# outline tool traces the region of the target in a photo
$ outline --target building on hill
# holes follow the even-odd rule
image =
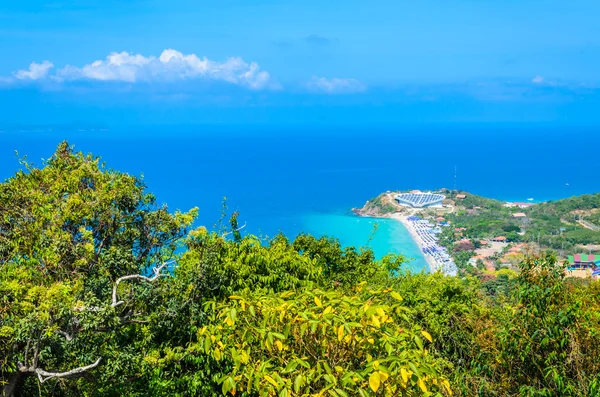
[[[511,215],[515,218],[524,218],[528,216],[526,214],[522,212],[517,212],[519,213],[514,213]]]
[[[493,242],[500,242],[504,243],[507,242],[507,238],[504,236],[497,236],[492,239]]]
[[[507,202],[502,206],[509,208],[517,207],[523,209],[530,207],[536,204],[532,203],[520,202]]]
[[[522,209],[524,209],[530,207],[534,205],[533,203],[521,202],[514,202],[513,204],[518,207]]]
[[[464,194],[457,194],[456,197],[458,199],[465,199],[466,197],[466,195]]]
[[[519,243],[510,247],[508,251],[510,253],[522,253],[526,251],[527,249],[527,244],[525,243]]]
[[[409,206],[416,208],[421,208],[435,206],[441,206],[442,202],[446,197],[441,194],[432,193],[428,192],[421,192],[417,191],[417,193],[409,192],[411,193],[402,193],[398,194],[394,197],[396,201],[402,205]]]
[[[600,255],[589,254],[576,254],[568,257],[569,267],[570,270],[577,269],[596,269],[600,264]]]

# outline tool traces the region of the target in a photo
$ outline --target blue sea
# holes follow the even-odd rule
[[[398,189],[434,189],[454,186],[478,194],[504,200],[524,201],[528,198],[543,201],[600,191],[600,160],[597,155],[600,144],[598,128],[542,125],[475,125],[471,124],[388,127],[329,127],[305,126],[283,127],[233,126],[191,126],[115,127],[107,129],[68,127],[6,128],[0,132],[0,179],[9,178],[19,167],[15,151],[37,164],[51,155],[59,142],[65,138],[79,150],[100,155],[108,167],[143,176],[149,190],[172,209],[200,208],[199,224],[213,226],[220,217],[222,200],[226,197],[230,211],[238,210],[246,231],[267,237],[282,232],[291,237],[303,232],[337,237],[343,245],[370,246],[379,258],[387,252],[398,252],[412,259],[407,267],[414,271],[424,270],[426,264],[419,250],[398,221],[355,217],[350,210],[383,191]],[[375,222],[379,226],[372,239]]]

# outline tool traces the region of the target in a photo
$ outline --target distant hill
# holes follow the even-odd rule
[[[554,201],[545,202],[530,208],[529,212],[532,214],[536,214],[553,215],[563,217],[569,215],[585,215],[588,211],[592,213],[596,210],[600,209],[600,193],[596,193],[594,194],[587,194]]]

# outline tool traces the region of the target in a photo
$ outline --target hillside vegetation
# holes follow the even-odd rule
[[[507,208],[499,201],[482,197],[465,192],[459,192],[447,191],[448,197],[456,203],[456,210],[447,216],[453,227],[446,230],[443,237],[445,242],[452,242],[464,237],[471,239],[489,239],[499,236],[506,236],[509,242],[524,242],[533,243],[543,250],[552,249],[556,254],[564,256],[582,251],[577,245],[600,244],[600,194],[591,194],[574,197],[551,202],[536,204],[524,209],[516,207]],[[523,218],[512,217],[516,213],[523,213],[527,216]],[[466,199],[456,199],[456,194],[466,194]],[[465,228],[466,230],[456,233],[454,228]]]
[[[600,283],[588,280],[576,282],[564,278],[564,270],[551,254],[525,259],[517,276],[486,285],[472,277],[446,277],[439,274],[404,274],[402,256],[390,255],[376,261],[370,249],[343,248],[336,239],[301,235],[292,241],[281,235],[267,241],[241,233],[236,212],[216,230],[193,226],[197,210],[173,213],[158,204],[139,178],[105,168],[97,157],[77,153],[64,142],[41,169],[30,165],[0,185],[0,385],[5,396],[448,396],[598,396],[600,392]]]
[[[403,211],[403,207],[396,203],[392,197],[392,193],[382,193],[376,197],[366,202],[364,206],[361,208],[354,209],[354,212],[359,215],[363,216],[382,217],[386,216]]]

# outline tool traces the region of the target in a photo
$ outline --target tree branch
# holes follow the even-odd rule
[[[222,238],[226,237],[226,236],[235,232],[238,232],[246,227],[246,223],[245,222],[242,226],[236,229],[229,232],[226,232],[221,235]]]
[[[28,360],[28,356],[30,348],[31,340],[31,338],[28,338],[27,344],[25,350],[24,359],[24,361],[27,365]]]
[[[112,298],[112,308],[124,303],[124,301],[118,301],[117,293],[118,285],[122,282],[128,280],[134,279],[138,279],[146,281],[151,282],[155,281],[158,277],[165,276],[167,275],[161,272],[164,268],[170,264],[175,263],[174,259],[173,261],[169,261],[164,263],[160,266],[154,268],[153,271],[154,275],[151,277],[140,275],[129,275],[121,277],[117,279],[113,287]]]
[[[59,330],[55,332],[65,337],[65,339],[69,342],[73,339],[71,335],[64,331],[60,330]]]
[[[48,380],[54,378],[69,378],[78,376],[85,372],[98,366],[102,358],[98,358],[94,363],[89,365],[80,367],[64,372],[54,372],[46,371],[40,368],[34,367],[36,366],[27,367],[19,362],[19,372],[26,372],[35,373],[38,377],[41,384]]]

